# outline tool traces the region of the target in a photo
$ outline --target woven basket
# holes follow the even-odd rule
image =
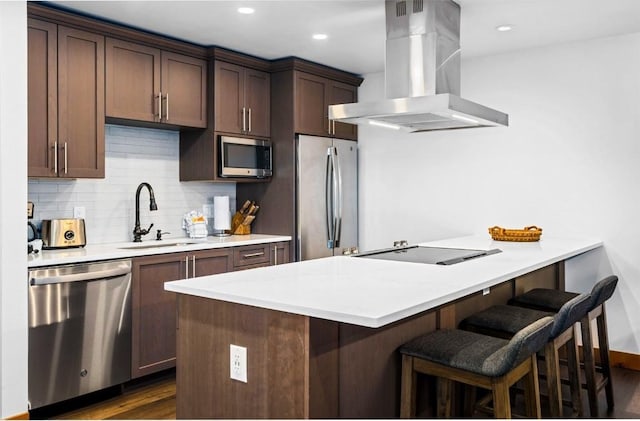
[[[495,226],[488,229],[489,232],[493,240],[502,241],[531,242],[539,240],[542,233],[542,229],[535,226],[528,226],[523,229],[507,229],[497,226]]]

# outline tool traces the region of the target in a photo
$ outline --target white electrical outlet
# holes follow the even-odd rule
[[[231,344],[230,345],[230,378],[246,383],[247,383],[247,348]]]
[[[203,216],[207,218],[212,218],[213,216],[213,204],[203,204],[202,206],[203,212]]]
[[[73,214],[74,218],[85,218],[86,216],[86,210],[84,206],[77,206],[73,208]]]

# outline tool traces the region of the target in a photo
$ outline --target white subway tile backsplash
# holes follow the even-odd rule
[[[235,210],[236,188],[234,183],[179,182],[179,132],[168,130],[141,128],[113,125],[105,125],[105,179],[51,180],[28,180],[28,197],[35,205],[34,220],[73,217],[73,207],[85,206],[87,239],[89,244],[131,241],[135,217],[135,194],[137,186],[142,182],[148,182],[153,188],[159,211],[150,212],[149,207],[149,195],[146,189],[141,190],[140,215],[142,228],[147,228],[150,223],[154,223],[153,231],[145,238],[153,238],[156,229],[172,232],[168,237],[185,235],[181,227],[183,214],[194,209],[202,211],[202,204],[212,203],[214,195],[230,195],[230,206]]]

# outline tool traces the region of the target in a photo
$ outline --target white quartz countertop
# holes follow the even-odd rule
[[[211,236],[204,239],[176,238],[168,238],[158,241],[150,239],[139,243],[130,242],[90,245],[80,248],[73,248],[53,250],[43,250],[36,254],[29,254],[28,259],[28,268],[95,261],[127,258],[168,253],[184,252],[219,248],[251,245],[292,240],[290,236],[251,234],[249,235],[234,235],[226,237],[219,237]]]
[[[433,308],[524,274],[602,246],[600,240],[544,238],[538,242],[524,243],[494,241],[486,235],[450,239],[418,244],[424,246],[488,250],[498,248],[503,252],[453,265],[441,265],[399,262],[344,256],[339,256],[170,282],[165,283],[165,290],[191,295],[375,328],[380,327]]]

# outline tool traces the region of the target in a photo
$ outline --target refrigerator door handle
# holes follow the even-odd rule
[[[334,147],[335,154],[334,155],[334,172],[335,186],[334,193],[336,198],[334,202],[335,208],[334,213],[336,221],[335,232],[334,236],[335,240],[335,246],[336,248],[340,247],[341,233],[343,210],[343,188],[340,164],[338,153],[338,149]]]
[[[334,249],[334,230],[333,209],[334,205],[333,200],[334,199],[333,192],[333,185],[332,181],[333,177],[333,166],[332,149],[330,146],[327,150],[326,170],[325,177],[325,210],[326,218],[327,240],[327,249]]]

